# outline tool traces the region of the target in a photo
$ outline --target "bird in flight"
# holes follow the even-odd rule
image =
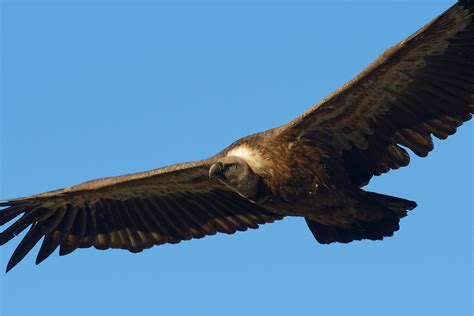
[[[42,239],[36,263],[42,262],[59,247],[59,255],[66,255],[80,248],[94,247],[100,249],[118,248],[136,252],[158,245],[223,233],[231,234],[291,216],[302,216],[317,241],[324,244],[337,242],[344,243],[362,239],[381,240],[399,230],[399,220],[417,205],[414,201],[362,190],[372,177],[408,165],[410,160],[407,149],[424,158],[433,148],[432,136],[444,140],[473,115],[474,107],[474,0],[461,0],[411,36],[390,48],[353,79],[288,124],[242,138],[208,159],[165,167],[145,172],[94,180],[55,191],[0,202],[0,225],[10,224],[0,234],[1,246],[28,228],[7,265],[8,272]]]

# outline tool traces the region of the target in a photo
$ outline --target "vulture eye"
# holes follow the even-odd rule
[[[231,166],[227,169],[232,170],[236,170],[237,168],[237,164],[234,164],[230,165]]]

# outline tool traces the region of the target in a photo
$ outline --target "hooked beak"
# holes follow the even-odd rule
[[[224,166],[222,162],[218,162],[218,163],[211,165],[210,169],[209,170],[209,178],[214,178],[212,177],[219,176],[224,170]]]

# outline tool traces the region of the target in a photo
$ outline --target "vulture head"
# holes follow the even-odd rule
[[[259,184],[261,180],[260,176],[254,173],[246,161],[242,158],[235,156],[228,156],[218,160],[215,164],[211,165],[209,172],[209,178],[216,178],[225,185],[246,198],[253,200],[259,192]]]

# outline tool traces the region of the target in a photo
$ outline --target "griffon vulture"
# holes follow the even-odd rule
[[[58,190],[1,202],[0,226],[15,221],[0,233],[1,246],[28,228],[27,233],[14,252],[7,266],[8,272],[43,238],[36,262],[41,263],[59,247],[59,255],[66,255],[79,248],[94,247],[98,249],[118,248],[136,252],[164,243],[173,243],[220,233],[231,234],[290,216],[303,216],[315,238],[319,243],[348,242],[365,239],[380,240],[398,230],[400,219],[416,206],[415,202],[396,197],[365,191],[361,188],[374,177],[409,164],[410,158],[407,149],[424,158],[433,148],[432,135],[443,140],[454,133],[474,112],[474,0],[462,0],[410,37],[390,48],[352,80],[286,125],[242,138],[209,159],[170,166],[145,172],[95,180]]]

